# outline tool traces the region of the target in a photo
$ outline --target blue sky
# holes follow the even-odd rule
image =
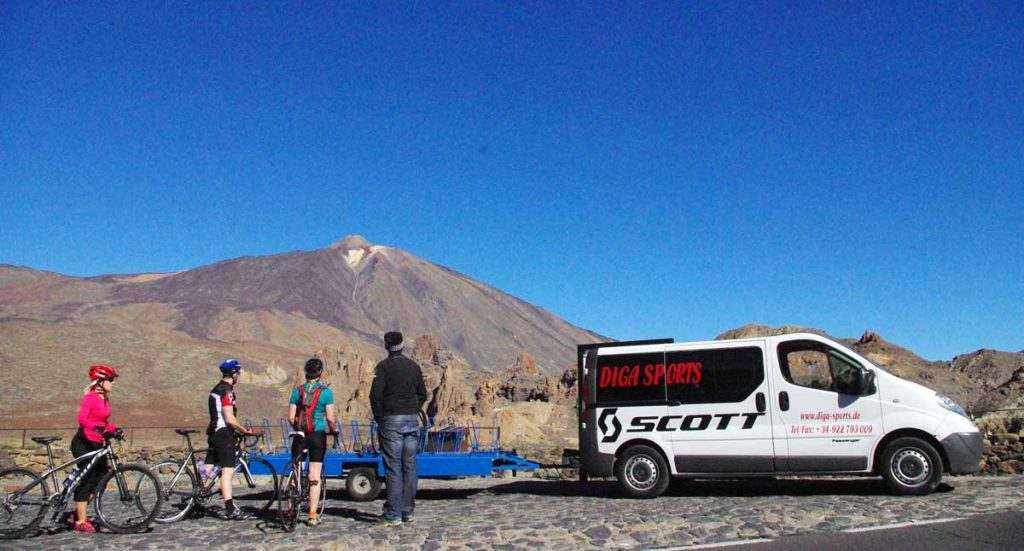
[[[0,261],[74,275],[175,271],[234,257],[321,248],[351,233],[412,252],[535,303],[576,324],[618,339],[662,337],[699,341],[747,323],[803,325],[851,338],[869,329],[932,360],[980,349],[1024,350],[1024,8],[1015,2],[795,3],[338,3],[89,3],[5,2],[0,5]]]

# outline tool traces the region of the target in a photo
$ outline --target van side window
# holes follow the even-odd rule
[[[613,403],[628,402],[632,403],[655,402],[663,403],[665,399],[665,357],[663,352],[654,353],[599,355],[597,359],[597,365],[594,383],[596,388],[596,401],[602,403]]]
[[[779,344],[778,350],[780,367],[783,375],[788,381],[796,385],[820,390],[847,393],[856,380],[856,373],[860,368],[852,360],[823,344],[812,341],[798,341]]]
[[[750,396],[763,382],[765,378],[763,352],[759,347],[746,347],[742,348],[727,348],[685,351],[673,351],[666,354],[666,376],[668,399],[685,404],[741,402]]]

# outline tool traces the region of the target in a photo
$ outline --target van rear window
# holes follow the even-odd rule
[[[709,403],[726,403],[743,401],[763,383],[765,376],[762,350],[757,347],[745,347],[671,352],[666,353],[667,392],[668,400],[678,401],[684,404]]]
[[[664,353],[644,353],[642,354],[630,354],[598,355],[595,385],[597,402],[665,402],[665,373]]]

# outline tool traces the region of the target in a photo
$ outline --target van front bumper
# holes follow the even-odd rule
[[[982,436],[980,432],[970,432],[966,433],[953,433],[940,442],[943,447],[949,462],[949,474],[972,474],[980,472],[983,453]]]

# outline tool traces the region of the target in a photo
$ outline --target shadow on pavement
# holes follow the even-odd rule
[[[663,496],[668,497],[734,497],[835,495],[839,496],[854,495],[866,496],[881,495],[890,495],[883,481],[875,478],[805,479],[746,478],[742,479],[696,479],[674,480]],[[577,496],[613,499],[631,499],[624,495],[615,481],[608,480],[587,482],[550,480],[524,480],[492,487],[486,491],[496,494],[522,494],[552,496]],[[943,483],[936,492],[951,492],[954,487]]]

